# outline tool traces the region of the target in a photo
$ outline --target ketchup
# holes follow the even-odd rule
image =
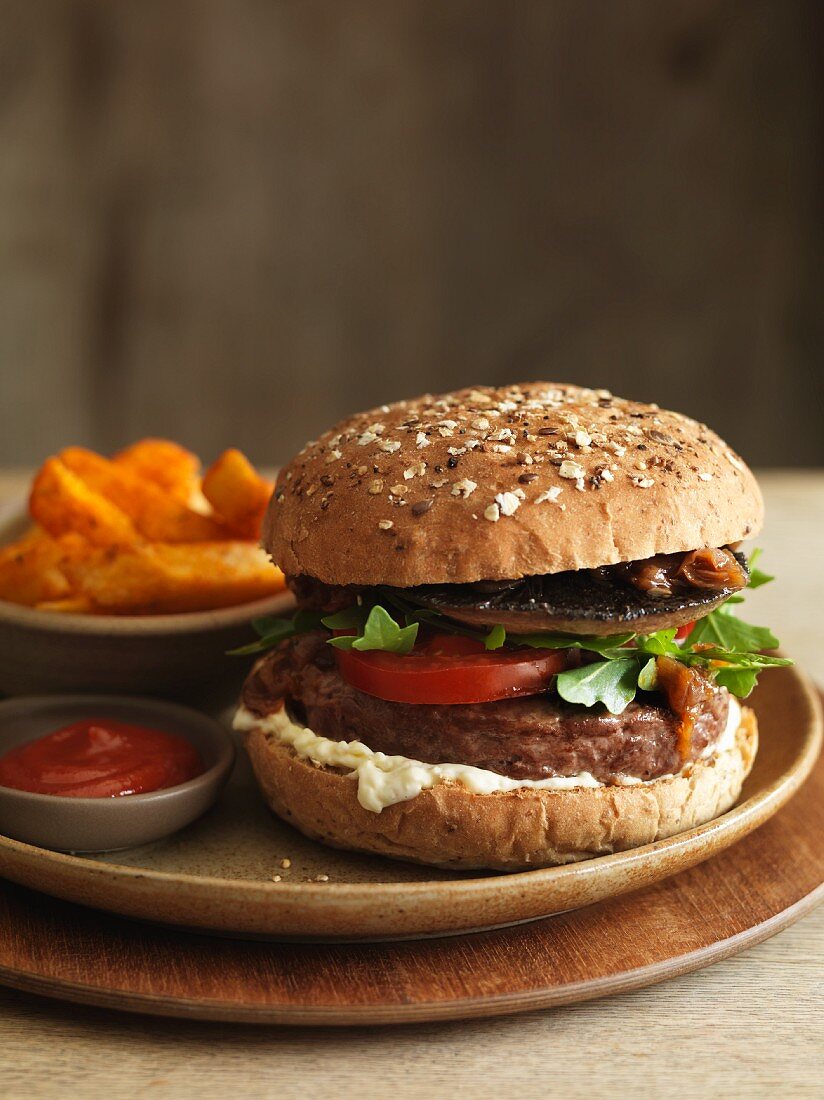
[[[198,751],[182,736],[107,718],[91,718],[78,721],[32,741],[16,747],[0,758],[0,785],[30,792],[68,797],[103,798],[150,792],[174,786],[193,778],[205,769]]]

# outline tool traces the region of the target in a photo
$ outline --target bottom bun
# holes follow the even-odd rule
[[[303,759],[288,745],[258,727],[246,732],[246,745],[259,783],[271,809],[307,836],[330,846],[447,868],[515,871],[561,864],[636,847],[683,832],[719,816],[735,803],[756,756],[758,735],[755,714],[745,706],[732,748],[687,768],[679,775],[637,785],[553,790],[526,788],[483,794],[474,793],[457,782],[443,782],[377,812],[365,809],[357,799],[357,780],[352,774]]]

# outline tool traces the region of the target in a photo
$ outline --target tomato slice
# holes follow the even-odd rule
[[[688,623],[681,626],[676,630],[675,639],[679,641],[687,639],[690,635],[696,624],[694,620],[693,622]]]
[[[479,703],[544,692],[550,685],[553,677],[569,665],[571,651],[522,648],[487,651],[481,642],[463,636],[436,634],[421,638],[410,654],[403,656],[383,651],[335,650],[340,672],[347,681],[359,690],[387,701],[418,704],[448,704]]]

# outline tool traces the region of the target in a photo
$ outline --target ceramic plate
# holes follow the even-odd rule
[[[327,849],[308,840],[269,814],[258,795],[244,754],[220,803],[202,819],[171,839],[126,852],[84,858],[50,852],[0,836],[0,876],[73,902],[135,918],[223,934],[280,939],[368,940],[446,935],[505,926],[573,909],[650,884],[697,864],[732,844],[768,819],[791,797],[811,771],[821,743],[821,708],[812,687],[802,672],[790,669],[768,673],[751,699],[760,724],[760,751],[737,806],[716,820],[684,834],[634,850],[561,867],[506,875],[448,872]]]

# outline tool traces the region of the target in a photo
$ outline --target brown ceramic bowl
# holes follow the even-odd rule
[[[0,754],[83,718],[112,718],[143,725],[183,736],[198,749],[205,767],[204,772],[183,784],[146,794],[99,798],[77,798],[38,794],[0,786],[0,833],[37,847],[74,852],[99,852],[134,847],[155,841],[187,826],[214,804],[231,771],[235,758],[234,741],[218,722],[194,710],[163,701],[119,696],[91,695],[24,697],[0,702]]]
[[[227,656],[227,651],[253,639],[250,621],[260,616],[288,613],[294,602],[287,591],[266,599],[213,611],[147,616],[126,616],[67,614],[41,611],[0,600],[0,693],[11,695],[71,692],[75,691],[144,694],[181,698],[216,707],[227,703],[237,691],[251,661]],[[0,513],[0,545],[16,539],[28,525],[22,506]]]

